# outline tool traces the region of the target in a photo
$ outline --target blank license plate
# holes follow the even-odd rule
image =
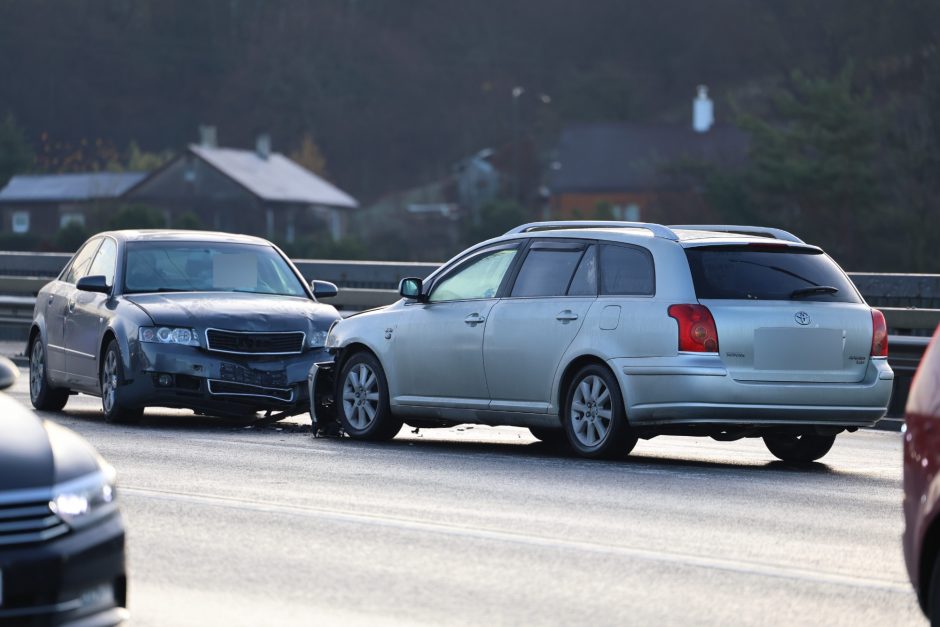
[[[805,328],[801,329],[779,328],[760,328],[755,331],[755,368],[761,370],[773,370],[777,371],[796,370],[822,371],[840,370],[844,368],[843,345],[843,331],[838,329]]]

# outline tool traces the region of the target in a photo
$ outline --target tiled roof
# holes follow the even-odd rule
[[[147,173],[137,172],[114,173],[110,172],[96,172],[92,173],[39,175],[15,175],[0,192],[0,203],[9,202],[47,202],[80,201],[115,198],[144,178]]]
[[[354,208],[358,206],[358,202],[348,194],[279,153],[273,153],[264,160],[254,151],[224,148],[212,148],[190,144],[189,150],[263,200],[282,202],[299,202],[337,207]]]
[[[727,167],[738,167],[746,162],[749,144],[747,134],[732,126],[717,126],[704,133],[695,132],[691,127],[599,123],[574,125],[564,129],[560,138],[555,162],[549,175],[549,186],[553,193],[566,192],[642,191],[668,188],[675,182],[668,167],[682,161],[712,164]]]

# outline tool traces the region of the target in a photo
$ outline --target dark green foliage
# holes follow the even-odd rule
[[[465,244],[468,245],[500,235],[521,224],[532,221],[529,213],[522,205],[510,200],[498,200],[487,204],[480,208],[478,215],[471,215],[465,218],[465,223],[462,230],[465,238]]]
[[[199,230],[203,228],[199,216],[192,212],[185,212],[173,218],[173,228],[187,230]]]
[[[54,237],[53,246],[55,251],[66,252],[75,252],[91,235],[84,226],[76,222],[72,222],[58,230]]]
[[[808,241],[821,245],[842,263],[854,269],[866,261],[866,251],[859,244],[865,240],[879,218],[882,196],[876,172],[876,157],[882,122],[873,108],[870,96],[853,88],[851,69],[845,69],[835,79],[808,78],[799,73],[792,74],[789,88],[781,92],[775,100],[774,116],[768,120],[745,115],[741,125],[752,134],[751,160],[747,181],[753,212],[763,223],[793,229]]]
[[[346,237],[334,242],[326,235],[321,236],[304,238],[292,243],[278,242],[278,246],[290,257],[294,259],[371,259],[375,257],[357,237]]]
[[[158,229],[167,227],[165,216],[163,212],[157,209],[143,205],[126,205],[115,210],[108,222],[108,228],[115,230],[126,229]]]
[[[33,163],[33,154],[23,129],[18,126],[12,114],[8,113],[0,119],[0,190],[4,187],[13,175],[27,171]]]

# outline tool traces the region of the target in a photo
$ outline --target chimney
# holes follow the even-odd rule
[[[199,128],[200,146],[204,148],[217,148],[217,131],[215,126],[205,125],[200,125]]]
[[[256,153],[259,158],[263,160],[267,160],[271,153],[271,138],[269,134],[259,134],[256,140]]]
[[[697,89],[697,96],[693,101],[693,129],[699,133],[704,133],[708,131],[714,123],[714,109],[712,100],[708,96],[708,88],[704,85],[699,85]]]

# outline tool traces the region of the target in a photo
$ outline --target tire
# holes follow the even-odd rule
[[[384,370],[375,356],[367,352],[356,352],[345,361],[336,382],[336,394],[338,414],[344,431],[354,439],[377,441],[385,441],[394,438],[403,426],[403,420],[392,415],[389,404],[388,386]]]
[[[61,411],[67,403],[70,390],[52,387],[48,380],[46,353],[41,337],[37,334],[30,347],[30,399],[34,408],[41,411]]]
[[[765,444],[770,452],[779,459],[786,462],[806,464],[818,460],[829,452],[835,441],[835,435],[830,436],[813,434],[794,434],[790,435],[768,435],[763,437]]]
[[[109,423],[122,424],[133,424],[139,422],[143,414],[144,408],[130,406],[124,398],[122,387],[124,383],[123,363],[116,340],[111,339],[107,347],[100,368],[99,378],[101,390],[102,408],[105,421]]]
[[[932,627],[940,627],[940,554],[934,562],[928,590],[926,596],[925,612],[929,620]]]
[[[537,439],[543,443],[550,446],[559,446],[568,442],[566,434],[564,430],[559,428],[533,427],[529,427],[530,433]]]
[[[566,395],[561,417],[570,446],[580,456],[594,459],[621,457],[628,455],[636,445],[637,439],[628,422],[619,385],[610,370],[598,364],[590,364],[581,369],[573,378]]]

